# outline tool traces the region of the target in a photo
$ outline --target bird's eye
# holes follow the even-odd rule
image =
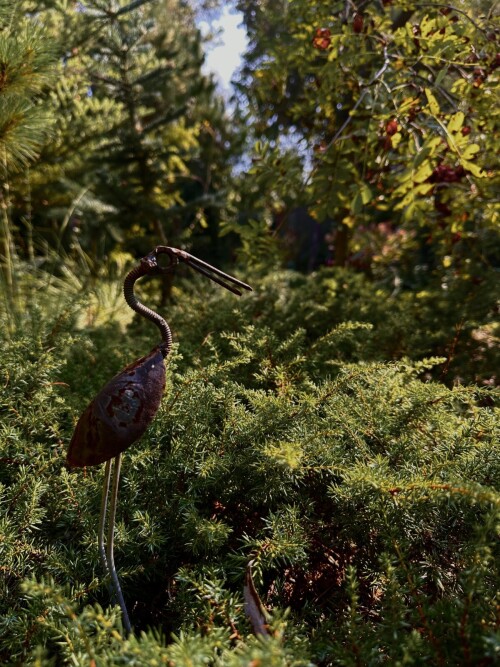
[[[166,253],[160,253],[156,254],[157,265],[162,269],[167,269],[171,267],[174,263],[174,258],[168,254]]]

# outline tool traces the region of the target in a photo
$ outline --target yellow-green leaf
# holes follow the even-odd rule
[[[413,181],[417,183],[422,183],[430,177],[433,171],[433,169],[429,161],[425,161],[417,170],[413,175]]]
[[[442,144],[442,139],[440,136],[436,136],[429,140],[427,143],[431,151],[431,152],[440,145]]]
[[[365,205],[369,203],[371,201],[372,197],[372,192],[369,186],[365,184],[364,183],[361,187],[360,191],[362,202]]]
[[[395,148],[398,146],[401,141],[402,137],[402,135],[399,131],[392,136],[392,147]]]
[[[462,166],[474,176],[478,178],[485,178],[487,175],[485,171],[481,169],[478,165],[465,159],[460,160]]]
[[[418,168],[426,158],[428,158],[430,154],[430,150],[429,146],[424,145],[421,149],[416,155],[413,161],[413,165],[414,169]]]
[[[408,97],[403,100],[403,101],[399,107],[398,112],[398,114],[403,114],[407,112],[408,112],[411,107],[416,105],[419,103],[419,99],[414,97]]]
[[[481,147],[477,144],[472,144],[468,145],[462,152],[462,158],[466,160],[470,160],[475,155],[479,152],[480,148]]]
[[[425,92],[428,102],[429,107],[432,114],[436,116],[439,115],[440,111],[439,103],[433,93],[429,88],[425,88]]]
[[[448,128],[447,128],[450,133],[456,133],[462,128],[465,116],[463,112],[456,112],[451,118],[448,124]]]

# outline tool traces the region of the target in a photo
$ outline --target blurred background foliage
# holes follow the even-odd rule
[[[489,2],[422,3],[407,1],[234,0],[250,39],[229,106],[202,68],[204,43],[197,23],[220,13],[223,3],[174,0],[0,1],[0,416],[0,663],[5,664],[133,664],[269,666],[276,665],[494,665],[498,660],[498,465],[499,219],[498,196],[498,13]],[[125,457],[116,558],[136,632],[125,638],[98,563],[96,530],[101,470],[68,470],[64,454],[81,409],[116,371],[154,345],[154,333],[122,304],[122,280],[134,261],[160,242],[177,246],[239,274],[255,291],[241,300],[182,272],[137,286],[142,299],[167,314],[177,343],[169,360],[167,391],[157,420]],[[270,637],[255,638],[243,609],[242,589],[247,561],[254,560],[255,584],[270,614]]]

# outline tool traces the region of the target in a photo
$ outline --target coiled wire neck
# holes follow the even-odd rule
[[[153,265],[149,257],[142,259],[140,264],[130,271],[127,275],[124,281],[123,293],[126,301],[130,308],[131,308],[142,316],[154,323],[159,328],[161,335],[162,341],[160,348],[164,358],[170,353],[172,343],[172,334],[169,326],[163,317],[140,302],[135,295],[134,290],[134,284],[141,276],[159,273],[157,265]]]

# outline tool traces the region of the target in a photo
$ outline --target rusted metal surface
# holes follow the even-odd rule
[[[147,355],[129,365],[109,382],[105,386],[92,401],[79,419],[68,450],[67,460],[70,465],[79,467],[96,465],[115,457],[140,438],[153,419],[159,407],[165,384],[165,366],[162,348],[158,345]]]
[[[255,634],[257,635],[270,636],[268,625],[268,614],[258,594],[254,584],[252,570],[254,563],[253,559],[248,562],[245,575],[245,581],[243,589],[243,594],[245,603],[244,608],[249,619]]]

